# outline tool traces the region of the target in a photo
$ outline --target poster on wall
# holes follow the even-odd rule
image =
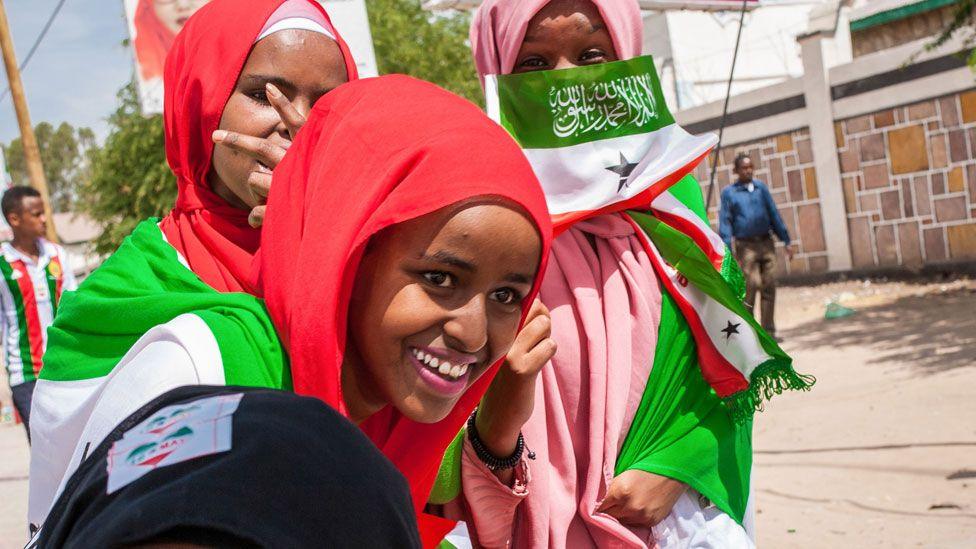
[[[166,55],[175,37],[189,18],[210,0],[123,0],[129,29],[130,43],[135,59],[135,67],[142,109],[145,114],[162,113],[163,99],[163,69]],[[319,0],[328,12],[333,23],[348,44],[357,63],[361,77],[377,76],[376,63],[364,0]]]

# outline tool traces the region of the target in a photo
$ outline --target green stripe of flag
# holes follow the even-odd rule
[[[13,298],[19,329],[19,344],[24,382],[32,381],[36,379],[28,331],[23,297],[18,283],[13,277],[14,270],[5,259],[0,259],[0,270]]]
[[[673,124],[674,119],[667,107],[651,55],[628,60],[565,70],[555,70],[496,76],[500,122],[515,138],[524,149],[558,148],[612,138],[649,133]]]

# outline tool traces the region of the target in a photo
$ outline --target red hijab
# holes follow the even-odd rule
[[[295,392],[318,397],[346,414],[339,377],[346,343],[347,315],[353,283],[366,242],[381,230],[474,197],[496,197],[521,208],[533,222],[542,238],[543,252],[534,289],[526,299],[523,318],[539,288],[551,239],[551,226],[542,190],[526,158],[512,138],[474,105],[433,85],[403,76],[387,76],[344,85],[323,98],[314,107],[307,123],[275,173],[264,228],[264,243],[255,263],[268,309],[289,354]],[[417,511],[425,506],[444,452],[485,392],[497,369],[497,363],[468,390],[445,420],[432,424],[416,423],[389,407],[369,418],[361,427],[408,480]],[[428,517],[421,517],[421,533],[426,545],[444,536]]]
[[[260,230],[250,227],[247,220],[249,212],[233,207],[213,192],[207,180],[214,145],[211,136],[218,127],[224,107],[234,88],[255,40],[268,19],[285,0],[213,0],[195,13],[177,36],[166,61],[164,83],[165,94],[164,113],[167,160],[177,179],[178,195],[174,210],[159,224],[167,239],[186,259],[191,269],[205,282],[219,291],[253,291],[248,282],[251,262],[260,242]],[[345,42],[339,37],[337,41],[343,55],[349,80],[357,79],[356,66]],[[316,1],[308,0],[317,10],[324,10]]]

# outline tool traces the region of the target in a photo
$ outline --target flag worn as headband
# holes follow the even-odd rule
[[[693,331],[703,375],[718,395],[725,400],[734,418],[743,422],[772,395],[786,389],[807,389],[813,380],[793,372],[790,359],[754,321],[740,300],[735,297],[718,274],[726,260],[726,249],[720,237],[700,218],[666,190],[706,157],[716,142],[714,135],[691,136],[676,124],[665,103],[653,60],[648,56],[628,60],[568,69],[505,75],[487,75],[485,85],[489,115],[500,122],[523,147],[544,189],[557,233],[584,218],[633,209],[650,210],[654,218],[630,218],[666,290],[674,298]]]
[[[177,37],[166,61],[164,115],[167,160],[177,179],[178,195],[174,209],[160,224],[167,239],[186,259],[191,269],[217,291],[250,291],[248,280],[251,261],[260,241],[260,231],[248,226],[248,211],[235,208],[211,190],[208,180],[214,146],[211,136],[218,127],[224,109],[255,40],[268,20],[285,0],[213,0],[194,14]],[[349,81],[357,78],[356,65],[345,42],[339,36],[336,40],[342,53]],[[304,0],[327,20],[328,16],[317,1]]]
[[[537,293],[551,240],[551,227],[542,190],[522,151],[507,133],[472,104],[433,85],[403,76],[387,76],[343,85],[319,100],[286,157],[275,171],[263,233],[263,245],[256,259],[258,279],[273,321],[289,355],[295,392],[317,397],[345,413],[340,377],[346,343],[347,316],[353,285],[364,249],[370,238],[386,228],[477,197],[491,197],[526,213],[539,232],[543,252],[533,290],[524,300],[523,317]],[[445,420],[432,424],[415,423],[388,406],[362,424],[363,430],[408,479],[418,513],[426,503],[444,452],[480,399],[497,369],[497,364],[471,386]],[[453,526],[438,530],[423,516],[419,522],[425,544],[439,543]]]

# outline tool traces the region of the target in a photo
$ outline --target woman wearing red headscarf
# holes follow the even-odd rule
[[[87,281],[73,312],[74,361],[93,375],[86,379],[64,380],[65,389],[88,385],[92,403],[72,452],[70,471],[123,419],[159,393],[178,385],[219,384],[280,388],[322,399],[359,426],[408,481],[424,546],[435,546],[456,525],[422,513],[444,452],[479,401],[516,339],[527,349],[536,370],[552,356],[546,311],[534,301],[548,252],[551,230],[543,194],[527,160],[512,139],[473,105],[433,85],[398,75],[356,82],[340,88],[317,103],[300,135],[275,173],[263,243],[255,264],[255,280],[265,300],[245,294],[210,291],[148,227],[137,230],[118,253]],[[152,328],[129,348],[120,362],[100,356],[121,351],[108,333],[125,335],[126,325],[147,315],[173,319]],[[128,304],[105,319],[93,319],[100,305]],[[96,337],[79,329],[81,309],[101,333]],[[478,146],[477,158],[455,145],[458,141]],[[144,283],[138,287],[122,284],[132,277]]]
[[[167,160],[177,179],[178,195],[174,209],[165,219],[144,221],[106,265],[140,242],[165,243],[168,251],[181,260],[206,292],[251,292],[250,267],[261,233],[248,222],[251,211],[264,203],[271,172],[314,103],[323,94],[357,76],[354,60],[320,5],[312,0],[214,0],[199,10],[178,35],[167,59],[164,114]],[[98,397],[96,378],[103,378],[147,331],[172,320],[164,300],[136,309],[117,295],[99,296],[83,289],[64,301],[55,324],[51,326],[45,365],[35,395],[35,406],[41,420],[35,427],[40,441],[32,455],[29,514],[32,524],[42,520],[67,469],[72,451]],[[122,291],[162,293],[173,280],[154,269],[166,256],[153,255],[143,260],[142,276],[127,276],[113,282]],[[93,276],[88,288],[106,277]]]

